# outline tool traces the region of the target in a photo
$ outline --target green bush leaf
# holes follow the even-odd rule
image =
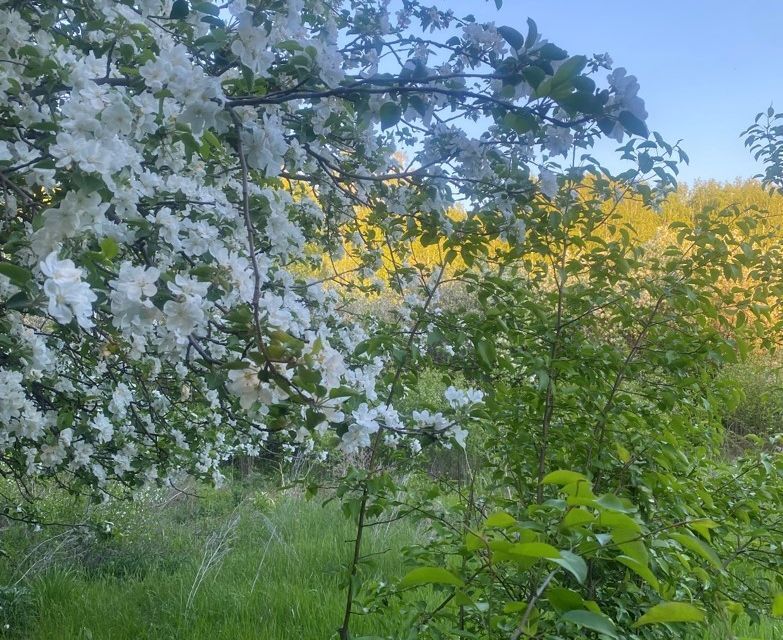
[[[114,238],[108,237],[104,237],[100,242],[101,251],[107,259],[111,260],[119,254],[119,246],[117,242]]]
[[[24,291],[20,291],[6,300],[3,305],[7,309],[21,310],[31,305],[34,301]]]
[[[774,596],[772,607],[772,615],[776,617],[783,617],[783,593],[779,593]]]
[[[646,138],[649,136],[649,131],[645,123],[629,111],[622,111],[619,115],[619,120],[624,129],[629,133]]]
[[[538,37],[537,26],[535,22],[531,18],[527,18],[528,31],[526,41],[529,49],[535,42]]]
[[[613,529],[620,529],[636,533],[640,532],[641,528],[639,524],[629,516],[624,513],[613,511],[604,511],[600,513],[598,523],[599,525]]]
[[[546,475],[542,480],[542,484],[550,484],[565,485],[581,481],[587,482],[587,478],[582,474],[568,470],[556,470]]]
[[[624,500],[613,494],[604,494],[595,502],[604,509],[625,513],[631,513],[636,511],[637,509],[626,500]]]
[[[219,16],[220,10],[217,6],[209,2],[199,2],[194,5],[194,9],[199,12],[214,16]]]
[[[562,587],[551,587],[547,592],[547,598],[552,606],[557,610],[561,612],[565,612],[577,609],[581,609],[585,606],[583,597],[575,591]]]
[[[560,558],[550,558],[551,561],[561,566],[572,574],[581,585],[587,579],[587,565],[583,558],[569,551],[563,550],[560,553]]]
[[[660,585],[658,580],[647,565],[643,564],[636,559],[629,556],[620,555],[614,559],[619,562],[634,572],[644,580],[658,592],[660,591]]]
[[[503,607],[503,613],[510,614],[519,613],[523,611],[527,608],[527,603],[522,601],[516,601],[507,603]]]
[[[466,540],[465,544],[468,551],[475,551],[479,549],[487,549],[487,543],[484,539],[477,535],[469,531],[466,535]]]
[[[522,49],[524,45],[524,37],[514,28],[507,26],[500,26],[496,30],[516,52]]]
[[[651,608],[638,620],[634,623],[633,627],[637,627],[649,624],[673,623],[678,622],[703,622],[705,618],[704,612],[689,603],[677,602],[663,602]]]
[[[581,627],[590,629],[611,638],[618,638],[617,632],[614,622],[605,615],[585,610],[571,610],[561,616],[561,620],[575,624]]]
[[[494,362],[496,357],[496,353],[495,348],[492,342],[485,338],[481,338],[476,345],[477,354],[482,365],[486,368],[490,368]]]
[[[691,535],[683,533],[671,533],[670,537],[678,542],[683,546],[705,559],[716,568],[720,570],[722,566],[719,558],[715,551],[705,542]]]
[[[553,85],[571,84],[573,80],[584,68],[587,62],[587,58],[581,54],[568,59],[559,66],[553,78]]]
[[[517,523],[516,522],[515,518],[506,512],[498,512],[490,515],[486,520],[484,524],[486,527],[495,528],[502,528],[511,526]]]
[[[518,133],[523,134],[536,128],[537,124],[535,117],[530,114],[513,111],[506,114],[503,119],[503,125]]]
[[[10,263],[4,262],[0,262],[0,274],[6,276],[17,286],[24,287],[33,277],[31,272],[26,268]]]
[[[569,510],[563,520],[563,526],[568,528],[573,527],[580,526],[585,524],[594,522],[596,519],[592,513],[584,509],[576,507]]]
[[[464,585],[463,581],[448,570],[438,567],[418,567],[407,573],[402,579],[400,583],[400,587],[409,587],[430,584],[446,584],[460,587]]]
[[[541,57],[546,60],[550,60],[554,61],[567,59],[568,55],[566,51],[557,46],[552,43],[546,43],[538,50]]]
[[[529,542],[525,543],[518,543],[513,545],[509,550],[512,555],[534,558],[544,558],[553,560],[560,559],[561,552],[551,545],[540,542]]]
[[[719,526],[717,523],[709,519],[700,519],[688,523],[688,527],[700,534],[702,538],[703,538],[709,542],[711,537],[710,530]]]
[[[381,125],[383,130],[393,127],[400,121],[402,114],[400,106],[396,103],[391,101],[383,104],[380,109],[380,119]]]
[[[190,8],[188,0],[175,0],[172,6],[171,12],[169,17],[173,19],[183,19],[187,17],[190,12]]]

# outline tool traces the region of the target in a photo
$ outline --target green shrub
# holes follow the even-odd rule
[[[722,373],[722,380],[736,389],[738,397],[737,405],[726,413],[723,420],[731,440],[735,443],[749,435],[764,437],[772,436],[783,431],[783,367],[778,360],[770,357],[763,357],[751,361],[727,366]]]

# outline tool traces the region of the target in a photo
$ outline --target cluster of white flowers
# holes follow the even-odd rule
[[[551,199],[554,198],[558,190],[558,185],[557,174],[546,168],[542,168],[539,173],[540,187],[542,193]]]
[[[46,422],[46,418],[35,406],[26,395],[22,385],[23,375],[19,372],[0,369],[0,396],[4,400],[0,404],[0,424],[5,425],[9,431],[1,435],[6,445],[11,435],[17,434],[33,441],[39,440],[43,433],[43,428]]]
[[[609,74],[608,81],[613,93],[609,106],[617,111],[628,111],[642,122],[646,120],[648,116],[643,99],[638,96],[640,86],[635,76],[628,74],[626,68],[618,67]],[[624,130],[619,121],[609,135],[619,141],[623,140]]]
[[[231,45],[232,52],[238,56],[242,63],[252,70],[255,75],[267,78],[269,69],[274,61],[274,55],[270,45],[272,40],[266,30],[253,24],[253,14],[247,10],[237,16],[238,25],[236,38]]]
[[[465,390],[460,390],[453,386],[449,386],[444,393],[444,397],[451,407],[455,409],[472,406],[483,402],[484,392],[474,388],[469,388]]]
[[[82,270],[76,267],[71,259],[59,260],[56,251],[52,251],[40,265],[40,269],[45,278],[43,289],[49,300],[47,309],[50,316],[62,324],[66,324],[75,318],[79,325],[85,329],[89,329],[95,325],[91,320],[92,312],[92,304],[97,298],[96,294],[91,290],[89,284],[82,281]]]
[[[507,47],[506,42],[495,27],[494,23],[482,24],[473,22],[467,24],[463,27],[464,37],[468,40],[480,45],[490,51],[497,53],[503,52]]]
[[[435,436],[446,439],[453,438],[461,448],[465,448],[465,443],[468,431],[438,411],[434,413],[427,410],[421,411],[412,411],[412,418],[418,428]],[[451,447],[447,441],[442,445],[447,448]]]
[[[341,442],[341,448],[347,453],[354,453],[361,448],[370,446],[370,437],[379,431],[380,427],[378,409],[368,407],[367,403],[362,403],[358,408],[351,413],[351,421],[348,430],[343,436]]]

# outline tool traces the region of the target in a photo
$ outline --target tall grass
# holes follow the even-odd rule
[[[63,544],[64,535],[46,532],[16,536],[7,558],[0,562],[0,583],[8,587],[2,593],[3,637],[36,640],[90,639],[99,640],[138,640],[142,638],[195,640],[238,639],[322,640],[331,637],[339,625],[344,601],[340,584],[350,548],[351,528],[335,504],[325,506],[294,497],[251,493],[237,500],[235,494],[210,491],[201,501],[186,497],[164,505],[152,502],[123,517],[116,538],[101,541],[70,532],[76,541]],[[405,524],[375,528],[369,532],[367,553],[372,553],[378,576],[394,576],[400,571],[398,547],[414,539],[415,531]],[[392,632],[393,621],[379,617],[356,617],[357,635]]]

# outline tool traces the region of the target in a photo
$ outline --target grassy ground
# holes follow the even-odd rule
[[[172,503],[159,500],[112,514],[119,537],[92,541],[83,534],[43,532],[34,536],[13,532],[4,539],[10,556],[0,563],[0,584],[5,585],[2,614],[6,637],[34,640],[216,639],[325,640],[339,626],[343,600],[339,582],[349,551],[350,527],[335,504],[324,506],[292,497],[273,497],[258,490],[239,497],[228,491],[208,495],[203,501],[181,496]],[[392,528],[378,527],[369,532],[367,552],[391,551],[376,556],[379,573],[389,576],[401,571],[393,550],[414,537],[412,531],[403,524]],[[357,619],[355,628],[360,635],[384,631],[384,619]]]
[[[343,599],[340,582],[352,532],[335,503],[325,506],[293,496],[280,496],[246,486],[218,492],[202,488],[204,499],[158,494],[141,504],[117,505],[97,514],[113,520],[117,535],[100,541],[85,533],[46,530],[35,534],[18,526],[4,530],[1,539],[8,556],[0,560],[0,621],[0,637],[30,640],[176,640],[329,640],[339,625]],[[417,532],[404,522],[369,530],[367,552],[376,553],[377,573],[388,578],[402,571],[396,550],[415,540]],[[394,634],[395,620],[374,616],[355,620],[356,635]],[[781,630],[769,627],[735,629],[736,637],[776,640],[783,637]],[[705,640],[725,640],[733,636],[722,629],[705,634]],[[51,509],[64,517],[74,506],[60,503]]]

